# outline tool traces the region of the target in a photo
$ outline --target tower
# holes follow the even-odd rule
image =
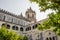
[[[35,23],[36,21],[36,15],[35,11],[32,10],[30,6],[30,9],[27,10],[25,15],[28,20],[32,23]]]

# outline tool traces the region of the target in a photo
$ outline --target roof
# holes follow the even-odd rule
[[[17,18],[22,19],[26,21],[31,22],[29,20],[22,16],[22,14],[19,16],[16,15],[12,13],[2,9],[0,9],[0,12],[13,16]]]
[[[37,24],[37,25],[44,21],[48,19],[49,18],[44,18],[46,19],[43,19],[35,23],[33,23],[26,26],[28,26]]]

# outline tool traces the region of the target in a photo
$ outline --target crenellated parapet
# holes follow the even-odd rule
[[[0,8],[0,12],[7,14],[12,16],[17,17],[17,15],[15,15],[12,13]]]
[[[0,8],[0,12],[5,14],[13,16],[17,18],[22,19],[26,21],[27,21],[31,22],[29,20],[24,17],[20,16],[22,15],[18,16],[20,15],[14,15],[16,14],[12,13]]]

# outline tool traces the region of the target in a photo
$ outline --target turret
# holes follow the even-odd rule
[[[30,6],[30,9],[27,10],[25,15],[27,19],[31,21],[31,23],[35,23],[36,21],[36,15],[35,11],[32,10]]]

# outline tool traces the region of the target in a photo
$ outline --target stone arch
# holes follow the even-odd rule
[[[7,24],[4,23],[0,26],[5,26]]]
[[[26,31],[29,31],[29,27],[28,28],[27,26]]]
[[[18,30],[18,27],[16,25],[16,30]]]
[[[6,26],[7,29],[10,29],[10,25],[8,23]]]
[[[12,26],[12,29],[15,30],[15,26]]]
[[[26,28],[26,31],[28,31],[28,28]]]
[[[31,27],[27,27],[26,30],[27,31],[31,30]]]
[[[56,40],[56,36],[55,38],[56,35],[53,31],[49,30],[45,31],[44,34],[45,38],[49,37],[47,38],[50,40]],[[47,39],[46,38],[46,40],[47,40]]]
[[[21,26],[20,31],[23,31],[23,27],[22,28]]]
[[[37,28],[37,24],[35,24],[35,28]]]
[[[31,27],[29,27],[29,30],[31,30]]]
[[[29,26],[28,29],[27,27],[28,31],[30,30]]]
[[[32,26],[33,29],[37,28],[38,25],[36,24]]]
[[[53,31],[49,30],[48,30],[44,32],[44,36],[48,37],[51,36],[49,37],[53,36],[51,37],[55,36],[55,33]]]
[[[49,40],[52,40],[51,36],[50,38],[49,36]]]
[[[32,26],[33,29],[35,29],[35,26]]]
[[[53,40],[55,40],[55,37],[52,37]]]
[[[47,37],[46,40],[49,40]]]
[[[48,31],[45,31],[45,33],[54,33],[54,32],[50,30],[46,30]]]

